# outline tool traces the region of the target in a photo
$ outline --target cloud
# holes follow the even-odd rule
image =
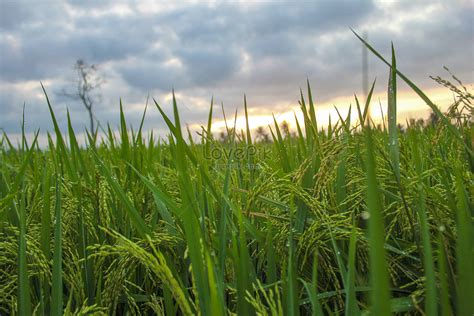
[[[52,83],[48,88],[58,110],[64,114],[67,105],[74,115],[75,126],[82,129],[88,118],[80,104],[55,97],[55,92],[67,87],[74,76],[72,67],[77,58],[98,64],[107,77],[107,84],[102,88],[103,102],[97,105],[96,116],[102,121],[118,122],[118,98],[122,97],[127,115],[134,121],[138,120],[147,94],[155,98],[169,110],[169,92],[175,87],[187,123],[194,124],[205,120],[210,98],[214,95],[217,105],[222,101],[229,112],[242,105],[244,92],[254,113],[286,111],[297,103],[299,87],[304,87],[309,77],[317,102],[326,102],[338,97],[361,93],[361,63],[362,47],[349,28],[369,32],[369,41],[385,56],[390,56],[390,40],[396,44],[398,67],[423,88],[436,86],[427,76],[439,74],[444,64],[468,83],[474,82],[472,58],[474,54],[473,7],[468,1],[425,3],[410,1],[365,1],[269,2],[249,4],[245,2],[177,4],[169,5],[151,2],[117,1],[58,1],[40,1],[34,5],[30,2],[2,1],[0,5],[0,126],[14,133],[19,130],[18,118],[24,101],[39,114],[31,124],[44,130],[50,129],[50,120],[39,89],[39,81]],[[388,69],[373,56],[369,55],[369,79],[378,78],[377,91],[385,91]],[[157,114],[151,110],[147,128],[162,126]]]

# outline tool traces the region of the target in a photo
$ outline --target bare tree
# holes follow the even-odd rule
[[[98,70],[97,65],[93,64],[89,65],[83,59],[78,59],[75,64],[74,67],[77,73],[77,81],[76,83],[77,87],[75,91],[70,91],[63,89],[60,95],[76,100],[80,100],[89,114],[90,124],[90,129],[93,134],[94,131],[94,124],[93,105],[101,101],[101,95],[98,91],[103,83],[105,83],[105,78],[97,72]]]
[[[282,131],[284,136],[286,137],[290,135],[290,129],[289,124],[285,119],[280,125],[280,127]]]
[[[228,132],[222,131],[220,132],[219,137],[219,141],[222,143],[227,143],[232,140],[231,139],[234,133],[234,128],[230,128],[226,131]]]
[[[265,130],[263,126],[259,126],[256,130],[256,140],[262,142],[267,143],[270,141],[268,133]]]

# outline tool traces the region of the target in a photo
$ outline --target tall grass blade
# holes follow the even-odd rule
[[[62,262],[62,251],[63,253],[62,244],[62,221],[61,198],[61,182],[57,176],[55,185],[56,189],[55,194],[55,208],[54,231],[54,253],[53,260],[52,283],[51,306],[51,316],[58,316],[63,314],[63,284],[62,275],[63,271]]]
[[[25,192],[26,191],[22,190],[20,202],[20,223],[19,246],[18,265],[19,269],[18,280],[18,315],[31,315],[32,308],[31,304],[30,293],[30,285],[28,273],[27,262],[27,255],[26,232],[26,215],[25,202],[26,204]]]
[[[421,236],[423,248],[423,261],[425,277],[426,296],[425,307],[425,311],[430,315],[438,315],[438,309],[437,298],[436,279],[433,261],[434,261],[433,256],[430,236],[428,219],[426,206],[424,186],[422,179],[424,170],[419,146],[414,145],[412,149],[416,171],[420,180],[418,184],[418,194],[417,209],[420,226]],[[418,134],[414,133],[414,143],[418,145],[419,139]]]
[[[372,132],[370,125],[365,129],[366,137],[367,155],[366,159],[367,187],[367,205],[369,216],[369,244],[370,266],[370,277],[372,289],[371,292],[371,306],[370,311],[371,315],[383,316],[390,315],[390,302],[389,281],[384,244],[385,235],[383,218],[382,213],[382,208],[380,200],[380,190],[377,182],[376,173],[377,175]]]
[[[359,310],[356,297],[355,286],[356,260],[356,246],[357,240],[356,229],[354,225],[351,234],[349,248],[349,255],[347,275],[345,285],[346,294],[345,303],[345,316],[354,315],[360,315],[360,308]]]
[[[464,145],[467,152],[470,156],[474,155],[471,149],[467,146],[462,137],[460,132],[439,109],[428,97],[427,95],[410,80],[402,73],[398,70],[396,70],[397,75],[415,92],[420,96],[420,97],[443,122],[447,127],[450,132]],[[388,66],[391,67],[391,64],[384,59],[376,50],[361,37],[353,30],[352,31],[364,44],[368,49]]]
[[[471,207],[467,196],[460,164],[458,161],[454,167],[457,208],[456,214],[457,228],[456,253],[457,275],[458,288],[457,291],[457,315],[472,315],[474,312],[474,301],[471,294],[474,293],[474,233],[472,217],[473,211]]]
[[[397,116],[397,86],[396,77],[397,73],[396,66],[396,60],[394,48],[392,43],[391,50],[392,48],[392,63],[390,68],[390,72],[388,88],[388,120],[389,142],[390,155],[391,161],[395,175],[399,181],[400,177],[400,165],[398,137]]]

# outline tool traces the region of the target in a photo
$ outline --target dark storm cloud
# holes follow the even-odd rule
[[[33,2],[0,1],[0,87],[14,87],[1,89],[0,108],[0,126],[17,132],[16,123],[24,100],[40,114],[34,123],[46,130],[50,125],[49,118],[41,106],[41,92],[38,85],[31,84],[40,81],[51,82],[50,91],[58,109],[64,109],[67,104],[74,113],[76,125],[81,128],[88,121],[80,105],[54,96],[54,92],[66,87],[73,76],[72,66],[78,57],[100,65],[108,80],[102,91],[105,100],[97,107],[96,115],[103,121],[117,122],[117,100],[121,96],[132,120],[140,118],[137,104],[143,104],[147,93],[160,100],[174,87],[182,96],[183,115],[191,124],[205,119],[207,106],[195,103],[199,100],[206,103],[213,94],[218,102],[223,101],[229,110],[241,105],[243,93],[247,94],[250,107],[260,107],[267,112],[285,110],[281,104],[296,103],[299,87],[304,87],[306,78],[310,79],[318,103],[343,95],[361,94],[361,45],[349,29],[369,30],[369,41],[387,57],[390,53],[390,41],[395,42],[399,67],[416,82],[432,88],[433,84],[428,76],[440,73],[443,65],[448,66],[462,79],[473,83],[473,6],[467,1],[434,3],[410,1],[383,2],[379,1],[330,1],[247,4],[234,2],[208,5],[203,3],[183,5],[150,3],[126,1],[47,1]],[[385,90],[388,70],[374,56],[369,56],[370,78],[378,78],[380,89]],[[156,115],[150,112],[150,126],[156,127]]]

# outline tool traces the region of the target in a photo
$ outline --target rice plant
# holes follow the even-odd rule
[[[243,100],[247,122],[245,130],[236,130],[236,116],[226,122],[226,139],[222,142],[213,136],[212,125],[215,109],[211,100],[207,124],[199,133],[199,141],[189,133],[183,132],[178,105],[173,92],[173,115],[169,116],[158,101],[153,102],[168,128],[170,134],[163,139],[142,131],[146,108],[138,131],[129,127],[120,104],[120,124],[117,135],[109,125],[101,137],[97,131],[88,131],[86,145],[80,146],[68,114],[68,132],[62,135],[54,109],[44,89],[45,101],[50,110],[54,134],[48,134],[48,146],[42,149],[37,142],[38,133],[30,144],[24,134],[17,147],[4,132],[0,140],[0,303],[0,314],[19,315],[108,315],[391,315],[471,315],[474,311],[474,232],[473,227],[474,165],[473,152],[474,128],[472,119],[474,98],[466,89],[451,89],[464,104],[462,110],[457,104],[444,115],[431,101],[427,95],[397,69],[394,48],[390,63],[368,44],[363,43],[389,67],[388,100],[388,130],[375,124],[368,114],[373,87],[364,103],[356,99],[359,121],[351,122],[350,114],[324,128],[317,126],[317,105],[313,101],[309,83],[299,102],[304,121],[296,120],[297,134],[284,134],[277,122],[269,127],[273,142],[256,142],[248,123],[247,100]],[[405,81],[439,117],[439,123],[425,126],[410,124],[402,129],[397,126],[397,80]]]

